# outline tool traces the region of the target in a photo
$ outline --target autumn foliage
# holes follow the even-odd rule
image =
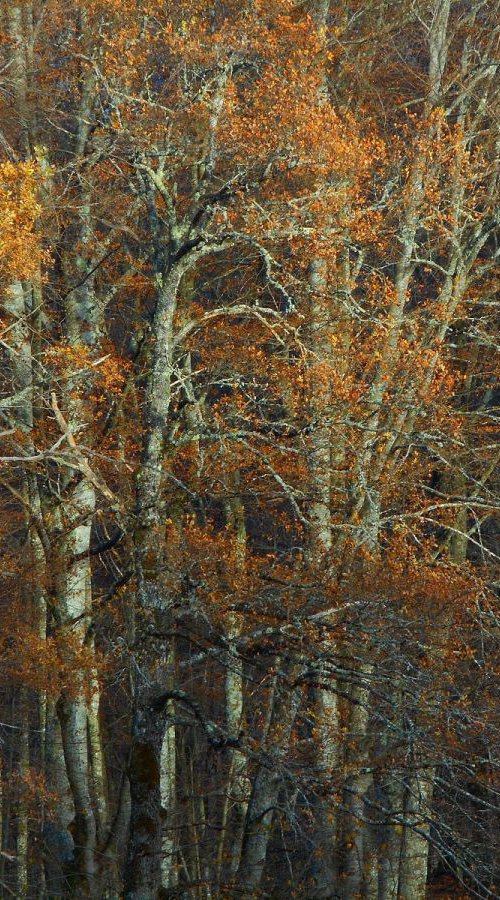
[[[498,248],[500,217],[498,185],[498,5],[495,0],[401,2],[141,0],[9,0],[0,6],[0,289],[1,549],[0,896],[123,898],[340,897],[344,900],[423,900],[427,897],[496,897],[499,891],[498,542]]]

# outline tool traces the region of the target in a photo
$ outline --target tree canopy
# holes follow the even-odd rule
[[[279,897],[381,900],[498,896],[500,833],[498,381],[500,10],[498,0],[238,0],[3,0],[0,4],[0,465],[0,610],[0,897],[117,899]]]

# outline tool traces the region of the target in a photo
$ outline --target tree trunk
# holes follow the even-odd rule
[[[16,853],[17,870],[16,875],[16,897],[20,900],[27,900],[29,893],[28,869],[29,861],[28,849],[29,833],[29,812],[27,796],[30,757],[29,750],[29,702],[26,688],[22,688],[19,700],[19,755],[17,767],[20,795],[17,806]]]
[[[286,755],[293,726],[301,701],[301,690],[285,684],[283,688],[283,696],[275,693],[269,729],[262,752],[265,756],[265,762],[260,764],[253,782],[246,818],[240,863],[236,879],[239,893],[244,897],[251,897],[259,887],[264,871],[268,846],[279,796],[284,784],[283,771],[282,766]],[[293,670],[288,673],[287,681],[293,681],[297,674]]]
[[[169,617],[168,604],[161,587],[161,574],[164,549],[163,526],[161,520],[161,495],[163,451],[170,402],[173,359],[173,319],[177,302],[177,292],[185,268],[176,267],[167,276],[157,275],[157,301],[152,330],[154,344],[151,351],[150,369],[144,405],[144,437],[142,459],[137,478],[138,527],[135,533],[135,561],[138,584],[137,590],[136,637],[142,639],[143,653],[135,667],[134,681],[135,708],[129,772],[131,804],[131,813],[125,877],[125,897],[129,900],[152,900],[157,897],[162,881],[163,818],[161,783],[161,765],[168,711],[163,702],[158,710],[156,704],[165,689],[166,672],[164,665],[156,665],[148,632],[151,624],[164,631]],[[163,644],[158,653],[159,658],[169,658],[170,648]]]
[[[228,856],[229,879],[233,879],[239,867],[249,795],[249,786],[246,757],[236,747],[229,750],[229,768],[226,797],[224,803],[220,850],[224,853],[224,844],[229,843],[226,852]],[[243,663],[238,653],[232,647],[228,654],[225,678],[225,707],[227,732],[231,738],[237,739],[242,725],[244,704],[244,696]],[[234,534],[235,546],[235,566],[237,574],[244,575],[246,563],[247,541],[244,504],[238,491],[240,483],[239,473],[235,472],[230,478],[235,495],[227,504],[227,520]],[[226,632],[230,645],[241,633],[241,618],[236,613],[229,611]]]
[[[45,773],[49,790],[55,794],[57,801],[53,812],[45,818],[43,830],[43,839],[46,887],[49,897],[64,897],[67,893],[66,873],[70,871],[73,864],[75,847],[71,827],[74,820],[75,810],[66,770],[60,726],[54,703],[49,700],[47,704],[45,739]]]
[[[162,744],[160,760],[160,788],[163,823],[162,864],[162,887],[167,891],[177,885],[178,881],[177,850],[178,836],[175,827],[176,819],[177,751],[176,744],[175,701],[169,700],[166,705],[167,724]],[[173,642],[167,662],[167,666],[173,670],[175,659],[175,646]],[[174,687],[172,675],[168,680],[168,686]]]
[[[399,882],[399,897],[403,900],[425,900],[427,879],[429,847],[429,814],[432,802],[433,792],[433,772],[432,768],[415,771],[407,780],[405,811],[405,817],[414,827],[405,824]]]
[[[131,811],[127,860],[125,874],[125,900],[157,900],[162,883],[163,821],[162,799],[160,781],[162,751],[168,712],[165,703],[158,709],[157,704],[159,685],[148,690],[149,684],[137,685],[141,705],[135,716],[129,771],[131,798]]]
[[[359,682],[353,685],[351,691],[352,702],[350,728],[348,737],[349,745],[347,760],[348,766],[355,770],[355,774],[349,778],[346,787],[345,805],[348,815],[344,837],[346,846],[344,880],[342,890],[343,897],[347,900],[361,895],[364,886],[366,895],[373,894],[374,849],[370,837],[365,804],[365,800],[373,783],[373,776],[369,768],[368,737],[369,705],[373,667],[369,662],[359,665],[358,672]]]

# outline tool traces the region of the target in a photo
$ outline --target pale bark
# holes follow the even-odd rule
[[[428,102],[433,105],[438,103],[447,59],[448,45],[448,24],[451,4],[451,0],[437,0],[433,12],[433,16],[429,32],[429,67],[428,71],[430,88]]]
[[[109,821],[107,775],[106,771],[102,732],[100,717],[100,688],[96,670],[91,673],[90,688],[91,694],[87,710],[88,734],[91,774],[93,795],[95,804],[96,824],[98,843],[102,845],[109,828]]]
[[[61,631],[67,633],[66,655],[67,665],[75,668],[75,681],[72,686],[64,689],[57,705],[67,772],[75,807],[75,889],[90,896],[95,896],[97,872],[96,850],[97,842],[97,823],[92,797],[91,775],[89,763],[88,730],[88,710],[85,695],[85,677],[72,648],[76,636],[80,648],[84,643],[89,623],[90,610],[88,605],[89,561],[87,555],[90,542],[91,523],[95,508],[95,490],[83,479],[74,487],[69,500],[71,512],[63,519],[66,535],[61,541],[58,570],[56,574],[57,610]]]
[[[223,825],[225,834],[228,838],[229,873],[231,878],[235,876],[239,866],[249,794],[249,783],[247,771],[247,760],[244,754],[234,748],[230,753],[230,760],[227,787],[227,795],[224,808]],[[226,722],[229,737],[237,739],[241,727],[243,708],[243,668],[241,659],[235,655],[229,659],[226,674]],[[227,636],[232,637],[237,636],[238,630],[230,630]]]
[[[23,5],[15,2],[8,5],[8,28],[11,45],[11,76],[13,85],[19,130],[18,143],[21,155],[25,159],[29,159],[31,152],[32,128],[31,113],[28,102],[28,86],[26,44],[23,17]]]
[[[359,680],[351,687],[351,714],[349,730],[347,738],[351,749],[347,754],[346,765],[354,770],[354,774],[348,778],[346,787],[345,806],[348,812],[344,837],[346,847],[342,896],[347,900],[360,895],[364,886],[366,896],[373,896],[374,864],[374,851],[368,826],[364,820],[368,817],[366,813],[365,801],[373,783],[373,776],[370,769],[368,746],[369,734],[368,729],[369,719],[371,680],[373,665],[369,663],[361,663],[357,671]]]
[[[178,884],[177,846],[177,833],[175,829],[176,818],[177,752],[176,743],[175,704],[173,700],[169,700],[166,705],[167,724],[162,743],[160,758],[160,791],[162,812],[164,820],[162,846],[162,887],[166,890],[173,888]],[[175,659],[175,647],[172,642],[166,666],[173,670]],[[167,687],[174,687],[172,675],[166,681]]]
[[[61,728],[64,756],[68,778],[75,806],[75,859],[74,868],[76,893],[91,897],[96,896],[97,880],[97,866],[96,857],[97,835],[96,823],[89,780],[87,733],[87,710],[83,697],[77,700],[61,698],[58,704],[58,714]]]
[[[405,827],[401,848],[397,895],[406,900],[424,900],[426,893],[428,854],[428,828],[426,824],[433,793],[432,771],[428,769],[416,770],[409,778],[406,797],[405,816],[415,821],[415,830]],[[448,51],[448,28],[451,0],[437,0],[429,30],[429,92],[426,104],[427,116],[439,102]],[[443,339],[454,311],[465,290],[463,271],[459,271],[459,257],[453,248],[442,297],[443,301],[449,305],[448,316],[440,326],[438,338]],[[407,251],[415,244],[416,215],[418,207],[409,206],[407,246],[399,264],[396,285],[400,298],[402,287],[406,291],[411,273],[411,261]],[[461,189],[456,178],[454,193],[455,211],[460,203]],[[426,390],[430,385],[437,357],[437,352],[427,374]],[[408,413],[408,423],[412,428],[416,413],[414,409]],[[399,843],[398,839],[394,833],[392,838],[394,858]],[[416,172],[420,192],[424,183],[417,167]],[[394,886],[395,878],[388,878],[388,884]],[[404,307],[402,303],[400,307],[402,314]],[[455,230],[458,225],[455,218]]]
[[[315,729],[315,764],[318,780],[318,796],[314,804],[317,823],[315,830],[315,847],[311,865],[311,873],[315,885],[314,896],[320,898],[333,896],[338,876],[337,842],[338,834],[338,814],[335,808],[334,794],[341,761],[341,755],[339,738],[340,732],[340,714],[335,680],[330,676],[332,686],[317,689],[314,709],[317,722]],[[322,670],[320,674],[322,682],[328,681],[328,671]]]
[[[16,853],[16,897],[20,900],[27,900],[29,895],[28,872],[29,811],[26,794],[29,771],[29,702],[26,688],[21,688],[19,700],[19,755],[17,767],[19,782],[20,797],[17,806]]]
[[[92,479],[69,467],[63,467],[64,509],[57,509],[53,518],[56,523],[55,534],[57,544],[55,585],[57,600],[56,618],[59,629],[68,639],[65,647],[66,663],[74,668],[75,677],[73,685],[64,688],[57,704],[65,762],[75,810],[74,830],[75,852],[70,872],[72,891],[78,895],[98,896],[99,890],[98,844],[102,844],[109,825],[107,803],[106,778],[99,711],[100,703],[99,681],[96,669],[82,670],[79,654],[84,648],[93,651],[93,641],[88,637],[92,621],[92,574],[89,554],[91,534],[96,508],[96,491]],[[65,296],[65,335],[70,345],[96,345],[100,338],[101,310],[95,296],[95,280],[90,271],[90,246],[93,236],[90,218],[90,199],[88,190],[80,185],[80,208],[71,238],[77,243],[76,268],[82,284],[76,287],[69,262],[73,248],[67,248],[62,262],[69,288]],[[82,376],[69,373],[64,385],[64,401],[67,408],[67,439],[71,448],[73,433],[87,426],[85,406],[81,398],[83,383]],[[92,118],[91,82],[84,79],[76,115],[75,152],[78,158],[83,154]],[[63,430],[66,426],[55,405],[56,417]],[[85,19],[81,23],[83,41]]]
[[[407,184],[408,197],[400,230],[402,250],[396,265],[394,284],[394,298],[389,310],[386,342],[370,393],[370,425],[359,456],[357,496],[353,503],[352,521],[360,521],[360,541],[376,552],[381,517],[379,483],[380,475],[390,447],[376,457],[373,436],[382,424],[385,390],[398,358],[398,342],[405,320],[408,289],[414,266],[413,260],[425,187],[425,174],[423,158],[419,153],[411,167]],[[372,777],[368,772],[351,782],[351,832],[349,836],[344,893],[346,899],[359,894],[364,886],[364,896],[377,896],[377,882],[374,852],[369,846],[369,831],[364,823],[364,798],[371,787]],[[426,113],[428,117],[439,98],[446,59],[447,47],[446,33],[450,6],[449,0],[437,1],[429,32],[430,59],[429,70],[430,91],[426,103]],[[391,827],[386,851],[381,861],[380,890],[383,897],[396,897],[405,860],[407,843],[402,844],[397,830]],[[353,721],[359,719],[355,727],[362,741],[368,725],[368,717],[360,711],[367,706],[369,696],[362,698],[362,705],[353,708]],[[394,434],[400,435],[405,423],[415,419],[415,412],[409,403],[399,422],[395,423]],[[455,285],[453,268],[449,278],[450,292]],[[360,761],[368,762],[365,751],[360,753]],[[433,133],[435,126],[431,123],[429,127],[429,138]],[[423,856],[424,850],[419,846],[419,853]],[[401,869],[398,861],[401,852]],[[421,870],[423,864],[418,856]]]
[[[301,690],[286,684],[281,695],[277,685],[274,697],[270,724],[262,751],[266,759],[259,767],[254,779],[246,817],[240,864],[237,874],[236,882],[242,897],[252,897],[259,887],[264,871],[268,845],[272,830],[274,817],[283,785],[283,775],[282,768],[288,748],[291,733],[301,699]],[[294,671],[289,671],[287,680],[291,681],[295,678]]]
[[[72,792],[75,811],[75,855],[72,876],[72,888],[75,892],[96,897],[98,868],[96,855],[98,822],[93,797],[93,776],[99,778],[99,758],[94,760],[97,767],[92,774],[90,763],[89,730],[89,715],[94,716],[87,700],[87,691],[91,689],[92,675],[82,670],[78,655],[85,645],[91,620],[91,575],[89,553],[92,523],[96,505],[96,498],[94,486],[83,477],[66,495],[65,510],[58,510],[55,519],[58,545],[55,562],[55,587],[57,599],[57,620],[60,631],[66,638],[64,649],[66,665],[75,672],[74,682],[64,688],[57,704],[68,781]],[[78,399],[71,395],[68,401],[71,431],[82,424],[83,416]],[[95,747],[97,722],[93,719],[91,733]],[[67,478],[68,485],[73,471],[68,469]],[[94,708],[98,701],[94,695]]]
[[[130,830],[128,844],[128,855],[125,873],[125,897],[129,900],[156,900],[162,880],[163,824],[161,788],[161,759],[167,716],[167,711],[163,703],[160,708],[155,707],[159,686],[154,684],[147,698],[146,685],[138,683],[137,687],[140,706],[135,717],[129,770],[131,801]]]
[[[425,900],[427,879],[429,846],[429,815],[432,803],[433,791],[433,769],[429,767],[418,770],[408,777],[407,782],[405,810],[405,820],[412,824],[405,825],[399,882],[399,897],[403,900]]]
[[[195,265],[198,259],[223,247],[206,245],[182,256],[179,261],[169,265],[165,258],[165,249],[159,236],[154,193],[151,184],[145,191],[153,235],[154,254],[153,259],[156,305],[152,323],[148,373],[143,408],[143,441],[141,461],[136,481],[137,525],[134,536],[134,553],[137,582],[137,631],[148,644],[148,630],[144,621],[154,622],[160,630],[166,631],[170,618],[168,600],[162,588],[161,573],[165,551],[163,530],[162,485],[164,450],[171,399],[171,383],[174,361],[175,338],[173,326],[181,280]],[[155,704],[164,691],[166,674],[162,665],[150,660],[146,653],[135,666],[134,675],[135,707],[130,766],[131,818],[125,881],[126,900],[147,900],[156,896],[161,884],[162,873],[161,858],[162,833],[161,794],[161,751],[167,719],[163,701],[159,713]],[[163,644],[158,658],[168,657],[168,647]]]
[[[62,634],[66,631],[68,637],[67,656],[68,666],[74,655],[72,649],[74,638],[82,647],[88,622],[89,608],[90,569],[87,557],[95,499],[93,487],[82,481],[65,497],[66,503],[64,512],[57,508],[52,516],[53,528],[50,537],[57,544],[55,589],[57,600],[55,618]],[[82,875],[81,885],[72,887],[78,892],[92,895],[96,890],[96,824],[90,783],[87,735],[87,709],[82,678],[77,660],[74,694],[65,689],[57,706],[69,784],[74,795],[76,853],[73,874],[78,882],[78,874]],[[34,28],[32,4],[14,4],[9,9],[8,19],[12,51],[12,75],[17,113],[20,125],[19,145],[23,156],[28,158],[35,141],[32,111],[29,106],[29,86],[32,79]],[[34,318],[23,317],[34,303],[41,305],[42,299],[40,288],[16,284],[11,289],[11,306],[17,308],[20,329],[27,331],[15,362],[17,376],[23,368],[22,381],[32,400],[33,380],[32,364],[33,342],[37,344],[36,327],[41,321],[41,311],[36,309]],[[33,520],[30,527],[32,554],[42,576],[46,564],[39,543],[43,529],[42,514],[35,478],[28,477],[27,493]],[[80,328],[72,328],[73,315],[79,306],[80,297],[70,294],[66,298],[66,322],[69,340],[74,343],[81,338],[82,316],[78,318]],[[70,426],[82,426],[82,416],[79,402],[70,396]],[[21,412],[25,429],[33,427],[33,412],[26,407]],[[41,634],[45,628],[45,601],[41,593],[39,597]],[[69,485],[72,473],[67,469],[62,489]],[[42,192],[44,201],[50,196],[50,186],[49,181]],[[45,702],[42,697],[40,718],[44,717]],[[65,856],[68,862],[68,854],[56,852],[56,856]],[[47,747],[48,765],[52,748]]]
[[[391,821],[385,826],[380,863],[380,883],[379,900],[397,900],[398,894],[402,845],[402,826]],[[399,816],[403,815],[403,792],[402,777],[389,772],[385,794],[387,805],[393,814]]]
[[[398,359],[397,346],[405,320],[409,285],[414,269],[413,259],[417,242],[417,233],[421,220],[421,208],[425,197],[426,175],[426,163],[421,150],[417,149],[407,179],[405,205],[400,226],[400,236],[401,252],[395,266],[394,287],[394,297],[389,308],[387,320],[387,334],[380,361],[375,374],[369,396],[370,424],[359,454],[358,471],[358,486],[351,516],[354,522],[360,514],[362,521],[360,540],[372,548],[376,547],[380,517],[380,502],[377,471],[372,473],[376,442],[372,438],[380,426],[384,409],[384,393]],[[430,117],[439,96],[447,53],[447,30],[450,0],[437,0],[429,30],[430,59],[428,72],[430,89],[425,105],[425,115]],[[428,139],[432,140],[436,133],[436,124],[429,118]],[[454,274],[453,270],[450,274],[450,285]]]
[[[47,704],[45,738],[45,771],[48,789],[56,796],[57,802],[51,815],[46,817],[43,829],[44,853],[46,888],[50,897],[63,897],[67,892],[67,875],[73,863],[75,846],[70,827],[74,820],[75,808],[66,770],[60,725],[54,703],[49,700]]]
[[[249,795],[249,785],[246,756],[236,748],[229,750],[229,770],[222,819],[222,829],[218,865],[220,871],[225,844],[230,879],[234,878],[239,866]],[[229,738],[237,739],[242,725],[244,704],[243,661],[232,646],[227,659],[225,682],[226,725]],[[235,495],[227,502],[227,519],[233,530],[235,543],[235,558],[236,572],[244,576],[246,561],[246,546],[247,540],[244,505],[238,492],[239,484],[239,472],[231,480]],[[241,619],[236,612],[229,611],[226,634],[230,644],[241,634]]]
[[[309,264],[308,279],[311,296],[310,348],[313,359],[326,365],[326,378],[319,388],[318,397],[316,387],[312,388],[312,410],[314,421],[310,464],[315,495],[308,511],[311,524],[308,554],[314,566],[322,557],[330,567],[329,557],[332,551],[332,489],[335,479],[332,470],[340,468],[344,453],[344,445],[332,445],[332,392],[329,382],[331,375],[339,363],[334,357],[331,339],[334,327],[333,314],[334,298],[328,295],[328,265],[319,257]],[[314,713],[317,724],[315,764],[318,780],[318,795],[315,802],[315,847],[311,867],[315,896],[322,898],[333,896],[338,876],[337,843],[338,822],[332,793],[336,772],[340,763],[340,716],[335,677],[323,665],[318,673],[320,682],[327,682],[326,686],[315,689]],[[320,39],[323,43],[330,8],[330,0],[314,0],[311,9]],[[328,88],[325,71],[319,97],[321,102],[328,102]]]
[[[400,823],[404,813],[404,788],[403,773],[390,769],[385,775],[382,786],[385,806],[387,810],[387,821],[382,830],[381,852],[379,861],[380,875],[379,883],[380,887],[379,900],[398,900],[398,891],[402,846],[403,828]],[[398,725],[401,719],[403,702],[402,697],[401,675],[397,671],[393,677],[390,697],[394,718],[388,723],[382,739],[382,746],[385,754],[391,754],[396,749],[394,745],[394,725]]]
[[[173,317],[176,309],[178,288],[185,269],[178,265],[165,276],[157,272],[157,299],[153,325],[154,342],[150,358],[150,369],[144,405],[144,436],[142,460],[137,479],[138,528],[135,535],[135,558],[138,583],[138,615],[152,617],[161,628],[168,617],[168,605],[162,591],[160,579],[161,563],[164,551],[161,521],[161,488],[163,451],[170,403],[173,360]],[[163,702],[159,711],[155,707],[155,701],[164,689],[161,667],[148,665],[148,660],[143,658],[134,674],[136,702],[132,739],[130,768],[131,816],[125,884],[126,900],[147,900],[156,896],[162,881],[162,849],[163,827],[161,787],[161,759],[168,713]]]

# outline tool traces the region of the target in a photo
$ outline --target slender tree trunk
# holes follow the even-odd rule
[[[27,689],[22,687],[18,703],[19,715],[19,755],[17,767],[19,782],[20,797],[17,806],[16,853],[16,897],[20,900],[27,900],[29,893],[28,865],[29,861],[28,849],[29,835],[29,812],[27,795],[30,759],[29,748],[29,703]]]
[[[176,822],[177,750],[176,743],[175,704],[173,700],[169,700],[166,705],[167,724],[162,743],[160,761],[160,787],[162,814],[164,819],[162,849],[162,887],[167,891],[175,887],[178,882],[177,850],[178,836],[175,828]],[[175,660],[175,643],[172,644],[167,662],[168,669],[174,670]],[[171,675],[167,680],[167,687],[173,687],[175,683]]]
[[[246,756],[236,749],[232,749],[230,753],[230,760],[223,822],[224,834],[229,837],[228,856],[230,881],[235,876],[239,866],[249,797],[249,786]],[[237,654],[230,656],[226,677],[226,720],[227,730],[230,737],[237,738],[242,725],[243,703],[243,663]],[[234,637],[239,632],[230,628],[228,637]]]
[[[381,843],[380,864],[380,885],[379,900],[397,900],[398,896],[402,842],[402,825],[390,822],[383,828],[383,838]],[[387,787],[385,791],[386,803],[393,814],[403,816],[403,790],[402,777],[389,772]]]
[[[234,748],[229,751],[229,770],[222,819],[222,828],[219,852],[219,870],[225,845],[228,861],[229,879],[233,879],[239,867],[244,830],[249,797],[249,786],[246,756]],[[228,654],[225,678],[225,702],[226,724],[228,735],[237,740],[242,724],[244,704],[244,692],[243,663],[238,653],[232,648]],[[246,563],[246,545],[247,541],[244,506],[239,492],[239,472],[232,476],[234,495],[227,504],[227,519],[234,533],[236,573],[244,577]],[[228,616],[227,637],[230,643],[240,634],[241,628],[240,616],[231,611]]]
[[[373,670],[372,663],[360,664],[358,671],[359,682],[353,685],[351,691],[351,717],[348,739],[347,764],[357,770],[348,780],[346,787],[345,805],[348,815],[344,837],[346,847],[344,880],[342,890],[343,897],[347,900],[361,895],[364,886],[366,896],[373,896],[374,849],[370,839],[369,827],[366,822],[367,815],[365,801],[373,782],[373,775],[369,769],[368,736],[370,687],[370,680]]]
[[[329,682],[329,687],[316,689],[314,693],[314,716],[318,724],[318,739],[315,743],[316,751],[315,767],[318,779],[318,796],[315,803],[315,847],[311,867],[315,896],[322,899],[333,896],[336,877],[335,853],[336,845],[336,817],[331,795],[332,778],[339,763],[338,737],[339,733],[339,715],[335,681],[330,672],[321,668],[318,675],[321,682]],[[313,430],[310,463],[314,488],[314,498],[309,508],[310,528],[308,553],[311,564],[315,567],[322,558],[326,567],[332,566],[329,558],[332,548],[331,514],[332,462],[331,425],[331,390],[328,384],[330,371],[326,372],[326,385],[322,384],[317,391],[312,387],[312,412],[315,422]],[[309,285],[312,293],[310,346],[314,357],[333,369],[333,361],[329,330],[330,320],[329,304],[332,300],[326,296],[327,282],[327,270],[325,262],[319,259],[311,262],[309,269]],[[325,12],[329,4],[323,4]]]
[[[156,655],[152,650],[151,627],[165,633],[171,625],[168,599],[162,586],[162,569],[165,556],[164,522],[162,498],[164,448],[171,398],[171,382],[174,360],[174,335],[173,324],[181,281],[205,250],[193,251],[171,266],[165,264],[165,247],[156,239],[154,263],[155,271],[156,306],[152,324],[148,376],[143,407],[143,444],[141,462],[137,476],[137,525],[134,535],[134,554],[137,583],[136,604],[136,637],[142,652],[136,661],[134,679],[135,706],[130,770],[131,816],[125,880],[125,897],[129,900],[147,900],[157,896],[162,881],[162,863],[161,856],[163,825],[161,805],[161,755],[168,713],[162,700],[158,712],[157,701],[164,694],[167,677],[164,663],[157,665],[155,659],[168,660],[171,648],[163,642]],[[157,218],[153,197],[146,191],[153,231],[157,239]]]
[[[168,708],[163,703],[160,708],[154,705],[158,698],[158,686],[140,683],[136,685],[141,705],[135,716],[129,772],[131,799],[131,811],[127,861],[125,875],[125,897],[129,900],[157,900],[162,880],[163,828],[161,785],[161,762]]]
[[[283,787],[283,764],[288,749],[292,728],[301,702],[301,689],[284,685],[282,696],[277,689],[274,698],[270,724],[263,751],[266,760],[259,767],[254,779],[246,817],[240,864],[235,882],[242,897],[252,897],[254,892],[258,889],[264,872],[268,847],[280,793]],[[297,674],[293,670],[288,673],[288,681],[293,680]]]
[[[31,156],[32,126],[31,113],[28,102],[28,80],[27,67],[26,40],[23,17],[23,4],[15,2],[8,5],[8,30],[11,43],[11,74],[15,99],[19,130],[18,144],[22,158],[27,159]]]
[[[89,595],[88,588],[90,576],[88,554],[90,542],[91,523],[95,508],[95,490],[83,478],[71,492],[69,521],[63,522],[67,533],[61,544],[56,575],[57,611],[61,633],[65,635],[64,649],[67,667],[75,670],[75,680],[73,685],[65,687],[57,704],[66,767],[75,807],[75,858],[72,876],[75,891],[93,897],[97,889],[97,863],[96,859],[97,825],[92,795],[92,779],[89,761],[88,730],[88,708],[85,694],[87,677],[80,664],[78,654],[85,643],[87,630],[90,623]]]
[[[48,789],[58,798],[53,811],[46,816],[43,829],[45,874],[47,892],[50,897],[62,897],[67,895],[68,889],[66,874],[73,865],[75,847],[71,829],[75,814],[74,803],[66,771],[60,725],[54,703],[50,699],[47,704],[45,739],[45,770]]]
[[[153,325],[154,344],[151,353],[151,365],[144,406],[144,440],[142,460],[137,480],[138,527],[135,536],[135,558],[137,578],[137,635],[148,641],[147,654],[141,657],[135,671],[135,709],[129,773],[131,800],[131,816],[125,880],[125,897],[129,900],[152,900],[156,898],[162,882],[162,854],[163,826],[161,780],[161,763],[168,712],[164,702],[158,710],[156,702],[165,690],[165,669],[150,662],[151,646],[148,640],[148,620],[164,631],[168,618],[168,604],[161,587],[161,571],[164,548],[163,527],[161,521],[161,491],[163,450],[170,402],[173,359],[173,318],[177,303],[177,293],[184,269],[178,267],[165,276],[157,274],[157,302]],[[158,655],[166,654],[164,645]]]
[[[380,855],[380,900],[397,900],[398,892],[403,830],[400,821],[404,813],[404,790],[403,773],[389,769],[381,786],[383,798],[383,804],[388,810],[387,821],[381,830]],[[401,674],[396,672],[393,678],[390,696],[391,706],[394,711],[394,717],[387,725],[385,733],[382,737],[383,752],[389,756],[394,750],[394,730],[398,735],[402,714],[402,697]]]
[[[32,433],[34,423],[33,394],[35,380],[33,370],[33,350],[31,332],[28,322],[32,313],[33,293],[29,285],[16,280],[6,292],[4,307],[13,320],[11,331],[12,351],[11,365],[14,394],[17,398],[15,406],[15,423],[25,436],[27,454],[34,452]],[[31,581],[30,587],[25,590],[24,600],[39,628],[41,638],[45,636],[46,608],[44,588],[45,576],[45,552],[40,536],[43,532],[43,526],[37,480],[33,473],[24,472],[22,478],[24,505],[26,518],[27,536],[25,548]],[[20,702],[19,744],[20,754],[18,764],[21,794],[18,805],[17,828],[17,892],[20,898],[28,896],[28,865],[29,813],[26,795],[29,770],[29,740],[28,727],[29,715],[27,689],[22,687]],[[35,318],[32,323],[32,329],[36,326]]]
[[[403,900],[425,900],[428,868],[429,842],[429,814],[432,803],[433,791],[433,768],[415,770],[407,780],[405,807],[405,819],[412,823],[414,827],[407,825],[404,829],[404,833],[399,882],[399,897]]]
[[[87,710],[88,736],[92,790],[95,804],[97,837],[99,846],[103,844],[109,828],[108,794],[105,762],[100,714],[100,689],[96,670],[94,669],[91,675],[90,691],[91,695]]]

